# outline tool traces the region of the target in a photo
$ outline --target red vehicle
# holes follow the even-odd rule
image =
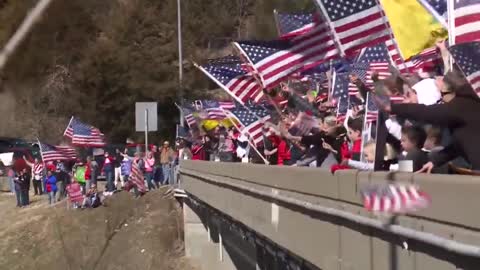
[[[31,151],[29,149],[23,148],[12,148],[7,151],[12,152],[13,152],[13,166],[12,166],[15,171],[18,172],[26,168],[30,168],[26,163],[23,157],[25,157],[28,161],[32,163],[34,162],[34,158]]]

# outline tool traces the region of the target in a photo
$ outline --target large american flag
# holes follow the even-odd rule
[[[468,43],[464,43],[455,45],[449,48],[450,52],[455,60],[456,63],[460,68],[470,83],[477,94],[480,94],[480,42],[472,42]]]
[[[315,27],[314,18],[315,15],[311,13],[279,13],[275,12],[276,19],[277,23],[277,26],[280,38],[287,38],[287,39],[301,35],[305,34],[310,31]]]
[[[297,72],[303,71],[307,70],[336,57],[339,53],[327,24],[318,20],[313,28],[306,33],[287,40],[263,41],[243,41],[234,43],[234,45],[240,52],[248,62],[250,69],[260,80],[264,88],[270,89],[278,85],[289,76]]]
[[[455,37],[455,44],[476,41],[480,41],[480,0],[455,0],[454,3]]]
[[[387,18],[381,6],[377,0],[346,0],[342,1],[322,0],[316,0],[325,16],[328,17],[333,27],[333,31],[340,46],[345,55],[351,55],[364,48],[372,46],[390,39],[391,31]]]
[[[221,58],[209,60],[207,64],[202,66],[197,67],[229,94],[239,102],[243,104],[249,100],[257,102],[263,97],[263,93],[262,88],[254,77],[248,74],[242,66],[242,61],[237,56],[229,56]]]
[[[63,160],[72,160],[76,159],[76,153],[75,149],[69,146],[55,146],[44,143],[39,142],[39,145],[42,157],[44,163],[52,161]]]
[[[262,130],[264,123],[272,119],[268,110],[261,106],[255,106],[248,103],[247,108],[242,106],[238,106],[234,109],[226,113],[233,117],[239,122],[241,131],[249,134],[254,144],[258,146],[262,143],[263,139],[263,135]]]
[[[73,140],[71,144],[79,146],[96,147],[101,147],[105,146],[104,135],[99,129],[92,126],[84,123],[73,116],[63,135]]]

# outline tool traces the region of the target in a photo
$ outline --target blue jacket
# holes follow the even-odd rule
[[[47,191],[48,192],[52,191],[55,192],[57,191],[56,183],[57,181],[56,177],[53,175],[49,176],[51,177],[47,177],[45,183]]]

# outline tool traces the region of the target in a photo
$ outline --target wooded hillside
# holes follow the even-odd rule
[[[126,137],[142,137],[134,132],[134,102],[139,101],[158,101],[161,132],[152,135],[154,140],[173,136],[178,113],[173,103],[177,99],[178,79],[177,20],[177,0],[82,0],[58,1],[53,2],[47,13],[11,59],[0,77],[0,109],[1,117],[0,136],[38,137],[53,143],[58,143],[70,116],[74,115],[100,128],[109,138],[110,142],[124,142]],[[276,31],[272,12],[274,8],[287,11],[313,10],[313,1],[277,0],[208,0],[182,0],[184,66],[185,70],[185,96],[191,99],[219,95],[209,90],[217,88],[192,65],[192,61],[201,62],[207,58],[229,53],[229,41],[239,39],[270,39],[275,37]],[[0,0],[0,46],[4,45],[36,2],[32,0]]]

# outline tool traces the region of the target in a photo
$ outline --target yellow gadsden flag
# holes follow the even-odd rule
[[[419,4],[417,0],[380,0],[387,16],[402,55],[406,59],[418,54],[425,49],[433,47],[437,41],[447,38],[448,34],[447,30],[426,10]]]

